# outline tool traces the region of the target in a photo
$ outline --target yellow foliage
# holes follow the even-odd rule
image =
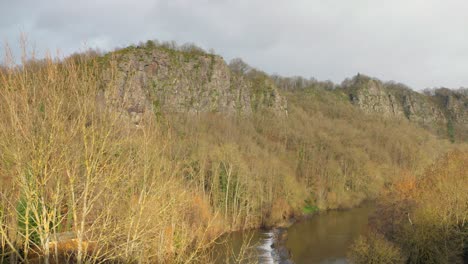
[[[60,245],[65,250],[73,250],[77,263],[108,261],[151,263],[170,263],[207,262],[207,249],[221,233],[260,226],[268,221],[276,224],[302,212],[304,206],[317,206],[321,209],[355,206],[365,199],[374,198],[385,184],[389,184],[399,172],[417,173],[447,147],[447,142],[438,140],[428,132],[407,122],[366,115],[333,92],[323,91],[310,91],[299,94],[285,93],[289,101],[289,116],[279,116],[267,111],[254,113],[250,116],[224,116],[218,113],[164,114],[144,113],[139,126],[130,123],[125,109],[121,109],[109,94],[126,96],[116,78],[117,65],[113,62],[78,55],[61,61],[52,59],[24,61],[21,66],[10,65],[0,72],[0,232],[2,248],[9,248],[9,258],[24,262],[30,252],[40,251],[41,256],[50,256],[49,239],[59,232],[74,232],[76,239],[72,244]],[[397,184],[400,195],[409,197],[416,187],[411,177]],[[434,181],[423,182],[442,193],[450,189],[459,191],[463,178],[454,185],[442,185]],[[453,212],[459,212],[459,202],[466,198],[460,193],[449,200]],[[93,252],[86,251],[89,241],[93,241]],[[20,227],[18,217],[24,221]]]

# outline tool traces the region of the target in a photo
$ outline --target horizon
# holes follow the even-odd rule
[[[179,48],[185,45],[196,45],[194,46],[201,49],[206,53],[218,56],[224,60],[227,65],[231,62],[221,54],[219,54],[213,50],[208,50],[195,43],[190,42],[182,43],[178,43],[173,40],[167,41],[162,41],[155,39],[150,39],[145,41],[140,41],[137,43],[130,43],[125,46],[114,47],[114,48],[108,50],[104,50],[97,48],[83,47],[83,49],[67,54],[62,54],[58,49],[53,56],[51,51],[47,51],[43,52],[43,56],[36,56],[37,51],[33,50],[29,53],[35,54],[33,59],[44,59],[47,57],[54,59],[62,60],[67,58],[76,54],[84,54],[88,52],[96,52],[97,56],[102,56],[106,54],[115,52],[132,46],[139,47],[149,41],[153,41],[158,45],[171,44],[175,44],[175,49]],[[271,77],[290,78],[301,78],[307,81],[326,82],[330,82],[336,86],[341,86],[343,82],[354,78],[360,75],[383,83],[384,84],[392,83],[404,86],[404,87],[416,92],[421,93],[430,92],[439,89],[449,89],[453,91],[456,91],[468,89],[467,87],[446,87],[442,86],[436,87],[429,87],[422,89],[416,89],[404,83],[397,80],[389,80],[381,79],[375,76],[372,76],[366,73],[358,72],[351,76],[347,76],[340,81],[326,80],[322,80],[310,75],[310,77],[297,75],[283,75],[273,72],[274,73],[266,72],[260,68],[252,65],[247,61],[240,57],[230,59],[240,59],[253,69],[264,72]],[[18,54],[14,59],[19,62],[21,55]],[[2,65],[3,55],[0,55],[0,65]],[[17,63],[16,65],[21,65],[21,63]],[[9,42],[7,47],[10,47]]]
[[[55,0],[47,0],[48,5],[27,0],[12,3],[0,3],[0,9],[6,12],[0,19],[0,36],[3,48],[7,41],[14,44],[22,32],[28,36],[30,46],[36,48],[41,58],[48,51],[60,50],[63,56],[82,51],[84,47],[99,49],[108,52],[117,47],[122,47],[150,39],[157,39],[162,41],[173,40],[179,43],[194,43],[206,50],[212,49],[228,62],[234,58],[241,58],[252,66],[268,73],[284,76],[301,76],[307,79],[328,80],[338,84],[347,78],[362,73],[386,81],[393,81],[404,84],[416,91],[432,88],[446,87],[456,89],[468,86],[467,66],[468,56],[468,37],[464,37],[463,6],[468,7],[468,3],[460,1],[443,1],[437,0],[408,2],[400,0],[387,3],[376,1],[371,2],[360,0],[344,3],[337,1],[297,1],[287,4],[281,1],[212,1],[208,0],[148,1],[144,0],[129,4],[124,1],[102,1],[95,3],[88,1],[70,4]],[[20,51],[19,45],[10,45],[18,58]]]

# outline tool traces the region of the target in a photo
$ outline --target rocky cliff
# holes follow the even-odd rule
[[[182,48],[169,47],[162,45],[147,45],[133,46],[106,54],[99,59],[100,63],[107,65],[104,69],[104,79],[115,90],[104,90],[101,100],[131,119],[135,123],[139,123],[145,114],[188,113],[216,113],[246,115],[267,109],[281,115],[287,114],[287,100],[279,93],[277,85],[284,89],[281,81],[292,82],[287,78],[272,78],[264,73],[242,65],[241,70],[229,67],[221,56],[208,53],[193,46]],[[468,138],[468,95],[466,91],[458,91],[446,89],[438,89],[431,92],[419,93],[399,83],[386,83],[364,75],[360,74],[343,82],[341,86],[332,85],[333,89],[327,88],[330,84],[313,81],[302,81],[303,86],[323,86],[330,91],[336,88],[347,95],[351,103],[368,113],[380,114],[387,117],[407,119],[439,133],[445,133],[451,137]]]
[[[151,46],[130,47],[107,54],[101,58],[101,62],[106,63],[110,62],[114,65],[105,72],[106,80],[115,82],[116,91],[106,91],[105,96],[106,101],[129,115],[135,123],[139,122],[142,116],[148,112],[157,114],[168,113],[190,113],[213,112],[247,115],[262,109],[269,109],[280,114],[287,114],[287,102],[279,93],[273,82],[264,74],[258,74],[251,77],[231,71],[222,57],[194,48],[183,50],[178,50],[160,46],[151,45]]]
[[[468,95],[465,91],[461,90],[452,90],[445,88],[441,88],[435,90],[430,93],[426,94],[434,99],[437,103],[445,112],[447,117],[456,123],[464,124],[468,124]]]
[[[404,118],[430,128],[442,128],[447,129],[452,138],[454,127],[456,127],[459,134],[466,134],[468,130],[468,97],[465,93],[454,90],[444,89],[437,89],[431,92],[421,93],[416,92],[401,84],[393,83],[384,83],[378,80],[359,74],[353,78],[344,82],[341,88],[348,95],[351,102],[365,111],[369,113],[377,113],[387,116],[399,118]]]

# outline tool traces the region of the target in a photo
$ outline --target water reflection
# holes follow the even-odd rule
[[[349,247],[356,238],[365,231],[368,222],[368,218],[374,209],[370,203],[359,208],[343,211],[335,211],[325,212],[295,224],[288,229],[286,246],[290,251],[294,263],[299,264],[340,264],[347,263],[346,258],[346,253]],[[216,248],[215,251],[217,258],[216,263],[280,263],[278,254],[270,247],[274,241],[274,236],[272,231],[264,230],[258,230],[251,232],[238,232],[231,234],[225,238],[227,242]]]
[[[303,263],[331,263],[336,264],[346,263],[346,252],[349,247],[356,238],[365,231],[369,216],[373,209],[372,205],[367,205],[360,208],[344,211],[331,211],[315,216],[308,220],[296,224],[288,229],[288,239],[286,245],[291,251],[294,262],[298,264]]]

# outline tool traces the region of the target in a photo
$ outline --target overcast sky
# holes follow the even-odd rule
[[[60,50],[62,54],[83,50],[85,46],[96,47],[107,50],[149,39],[174,40],[179,43],[192,42],[206,49],[212,48],[227,60],[240,57],[250,64],[267,72],[285,75],[299,75],[338,82],[359,72],[387,80],[394,80],[405,83],[415,89],[444,86],[453,88],[468,87],[468,1],[464,0],[151,0],[72,0],[0,0],[0,37],[3,46],[6,41],[17,51],[20,31],[26,34],[30,42],[40,52]]]

